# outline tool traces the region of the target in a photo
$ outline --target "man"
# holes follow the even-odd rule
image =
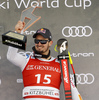
[[[23,91],[23,98],[26,100],[60,100],[59,92],[61,80],[61,76],[60,65],[58,61],[54,58],[50,56],[50,51],[49,49],[53,42],[52,39],[51,33],[48,29],[44,28],[41,28],[40,30],[39,28],[33,36],[34,39],[35,37],[34,43],[35,41],[35,46],[33,48],[33,55],[28,58],[30,59],[27,59],[23,56],[18,53],[18,49],[17,48],[9,47],[8,50],[7,55],[7,59],[13,63],[15,65],[20,67],[22,71],[23,79],[24,88]],[[73,96],[73,100],[81,100],[80,96],[75,86],[72,83],[71,87]],[[23,22],[19,21],[15,27],[15,30],[20,33],[24,27],[26,25]]]

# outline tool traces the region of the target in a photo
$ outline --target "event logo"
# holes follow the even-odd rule
[[[90,52],[91,53],[71,53],[70,55],[73,57],[94,57],[94,53]]]
[[[53,0],[50,5],[49,0],[44,0],[46,1],[40,1],[41,7],[43,7],[43,4],[46,4],[47,8],[51,8],[51,7],[55,8],[59,7],[59,0]],[[39,5],[39,1],[36,1],[32,0],[32,3],[31,1],[30,3],[31,0],[28,0],[27,5],[24,0],[21,0],[19,4],[18,4],[17,0],[14,0],[18,8],[20,8],[22,4],[23,3],[26,9],[29,5],[29,4],[34,7],[33,5],[36,4],[38,7]]]
[[[91,6],[91,0],[73,0],[71,1],[71,0],[65,0],[65,4],[66,6],[69,7],[69,8],[76,7],[78,8],[78,7],[83,7],[85,10],[86,8]],[[71,2],[73,3],[71,4]],[[73,2],[72,1],[73,1]]]
[[[74,26],[68,27],[70,26],[66,26],[62,29],[62,33],[64,37],[88,37],[92,35],[92,28],[89,26],[77,26],[79,27]]]
[[[36,7],[34,5],[35,3],[38,7],[39,5],[39,1],[35,0],[36,1],[32,0],[14,0],[15,4],[16,5],[18,9],[20,9],[22,5],[26,8],[28,8],[29,6]],[[47,7],[48,8],[52,8],[50,7],[54,8],[58,8],[59,6],[59,0],[54,0],[50,2],[48,1],[50,0],[46,0],[44,1],[40,1],[41,5],[42,8],[45,3]],[[10,7],[10,0],[6,0],[2,2],[0,2],[0,9],[9,9]]]
[[[83,7],[81,8],[85,9],[91,6],[92,2],[91,4],[91,0],[65,0],[64,3],[65,6],[70,8],[74,7],[78,8]],[[35,3],[38,7],[39,5],[39,1],[35,0],[36,1],[32,0],[13,0],[17,8],[20,9],[22,5],[23,6],[26,8],[30,7],[28,6],[33,6],[33,8]],[[44,4],[45,5],[46,5],[47,8],[59,8],[59,0],[50,0],[52,1],[48,0],[41,0],[43,1],[40,0],[41,6],[42,8]],[[2,2],[0,2],[0,9],[10,9],[11,5],[10,6],[10,1],[13,2],[10,0],[5,0]]]
[[[86,84],[92,84],[93,83],[95,79],[93,75],[94,74],[88,73],[86,74],[82,73],[80,74],[76,74],[77,82],[77,84],[83,84],[81,85]],[[72,81],[74,82],[74,76],[72,75],[70,75]]]

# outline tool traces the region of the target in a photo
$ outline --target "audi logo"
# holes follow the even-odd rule
[[[84,37],[82,36],[88,37],[92,35],[92,28],[89,26],[81,26],[75,27],[77,26],[73,26],[71,27],[67,26],[62,29],[62,33],[64,37]]]
[[[19,52],[20,55],[21,53],[21,55],[26,57],[27,60],[29,58],[29,56],[33,56],[33,52],[27,51],[25,52]]]
[[[95,79],[93,75],[91,73],[87,73],[87,74],[82,73],[80,74],[76,74],[76,78],[77,84],[83,84],[81,85],[86,84],[92,84],[93,83]],[[74,82],[74,76],[72,75],[70,75],[72,81]]]

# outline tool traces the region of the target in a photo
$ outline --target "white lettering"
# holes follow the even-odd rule
[[[59,0],[54,0],[50,3],[52,4],[50,6],[49,0],[46,0],[47,5],[47,9],[48,8],[54,7],[52,8],[58,8],[59,6]],[[45,3],[44,0],[43,3]]]
[[[50,77],[52,76],[50,75],[45,74],[44,79],[46,82],[43,82],[43,84],[50,84],[51,82]],[[35,77],[37,77],[37,84],[39,84],[41,80],[41,74],[36,74]]]
[[[7,0],[7,9],[9,9],[9,0]]]
[[[23,83],[23,79],[17,79],[17,83]]]
[[[74,6],[77,7],[82,7],[82,0],[80,0],[78,6],[77,4],[77,0],[74,0]]]
[[[26,70],[47,70],[56,72],[61,73],[61,70],[58,68],[57,68],[50,66],[37,65],[33,66],[35,65],[28,65]]]
[[[1,8],[6,9],[6,7],[4,7],[5,2],[1,3],[0,4],[0,10]]]
[[[46,4],[47,8],[51,8],[52,6],[53,8],[58,8],[59,7],[59,0],[53,0],[53,1],[49,2],[50,0],[40,1],[40,2],[37,1],[33,1],[31,2],[31,0],[28,0],[26,3],[25,0],[20,0],[20,2],[18,0],[14,0],[14,1],[18,9],[20,9],[22,5],[23,4],[25,8],[28,8],[31,5],[33,7],[41,5],[42,8],[44,4]],[[39,3],[40,3],[40,4]],[[2,5],[3,5],[3,4]],[[9,4],[8,4],[9,5]],[[3,7],[4,7],[4,6]],[[5,9],[6,9],[6,8]]]
[[[41,5],[42,8],[45,3],[47,8],[52,8],[50,7],[55,8],[59,8],[59,0],[54,0],[50,1],[50,0],[41,1],[39,2],[35,0],[36,1],[32,0],[33,1],[29,0],[14,0],[15,3],[18,9],[20,9],[22,5],[26,8],[30,7],[28,6],[33,6],[33,7]],[[73,1],[68,0],[64,0],[65,6],[70,8],[75,7],[83,7],[83,9],[85,9],[91,6],[92,3],[91,0],[71,0]],[[10,1],[8,0],[3,1],[5,2],[0,2],[0,9],[9,9],[10,5]]]
[[[72,53],[71,56],[74,57],[92,57],[90,56],[94,57],[94,53]]]
[[[47,1],[47,7],[50,8],[48,0]]]
[[[23,45],[16,42],[8,40],[5,40],[5,42],[9,43],[14,44],[21,47]]]
[[[56,0],[51,2],[51,6],[54,8],[58,8],[59,6],[59,0]],[[56,4],[56,6],[53,5]]]
[[[33,1],[32,3],[31,1],[31,6],[35,8],[37,6],[39,6],[39,2],[35,1]],[[35,5],[35,6],[34,7],[34,5]]]
[[[23,33],[27,35],[31,35],[37,32],[35,31],[26,31]]]
[[[72,4],[67,3],[71,0],[65,0],[65,6],[70,7],[68,8],[75,7],[83,7],[85,10],[86,8],[91,6],[91,0],[77,0],[79,1],[75,0],[74,1]]]
[[[23,2],[25,8],[28,8],[30,1],[31,0],[28,0],[27,5],[24,0],[21,0],[19,4],[18,4],[17,0],[14,0],[18,8],[20,8]]]
[[[68,83],[68,79],[67,70],[67,66],[65,61],[63,62],[64,70],[64,75],[65,73],[64,79],[66,83]]]
[[[90,7],[91,5],[91,0],[84,0],[83,5],[84,5],[84,9],[86,9],[86,7]],[[90,3],[87,5],[86,2]]]
[[[68,7],[73,7],[73,5],[69,5],[67,4],[67,0],[65,0],[65,5]]]
[[[37,77],[37,84],[41,83],[40,82],[41,76],[41,74],[36,74],[35,77]]]
[[[29,7],[29,3],[32,7],[36,7],[33,5],[36,4],[36,6],[39,6],[39,2],[38,1],[34,1],[30,2],[30,0],[28,0],[27,4],[24,0],[21,0],[19,4],[18,4],[17,0],[14,0],[18,8],[21,8],[22,3],[26,9],[27,8]],[[55,0],[51,2],[51,6],[50,6],[49,1],[50,0],[45,0],[47,1],[40,1],[41,7],[43,7],[43,4],[46,3],[47,4],[47,8],[51,8],[51,7],[56,8],[60,7],[59,6],[59,0]],[[53,4],[57,3],[56,4],[56,5]]]
[[[61,53],[66,50],[66,45],[67,41],[64,41],[61,45],[60,49],[60,53]]]

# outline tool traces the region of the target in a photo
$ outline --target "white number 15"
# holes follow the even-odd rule
[[[42,83],[44,84],[50,84],[51,82],[50,78],[51,76],[52,75],[45,74],[44,79],[45,80],[47,81],[45,82]],[[35,77],[37,77],[37,84],[41,83],[40,82],[41,76],[41,74],[36,74]]]

